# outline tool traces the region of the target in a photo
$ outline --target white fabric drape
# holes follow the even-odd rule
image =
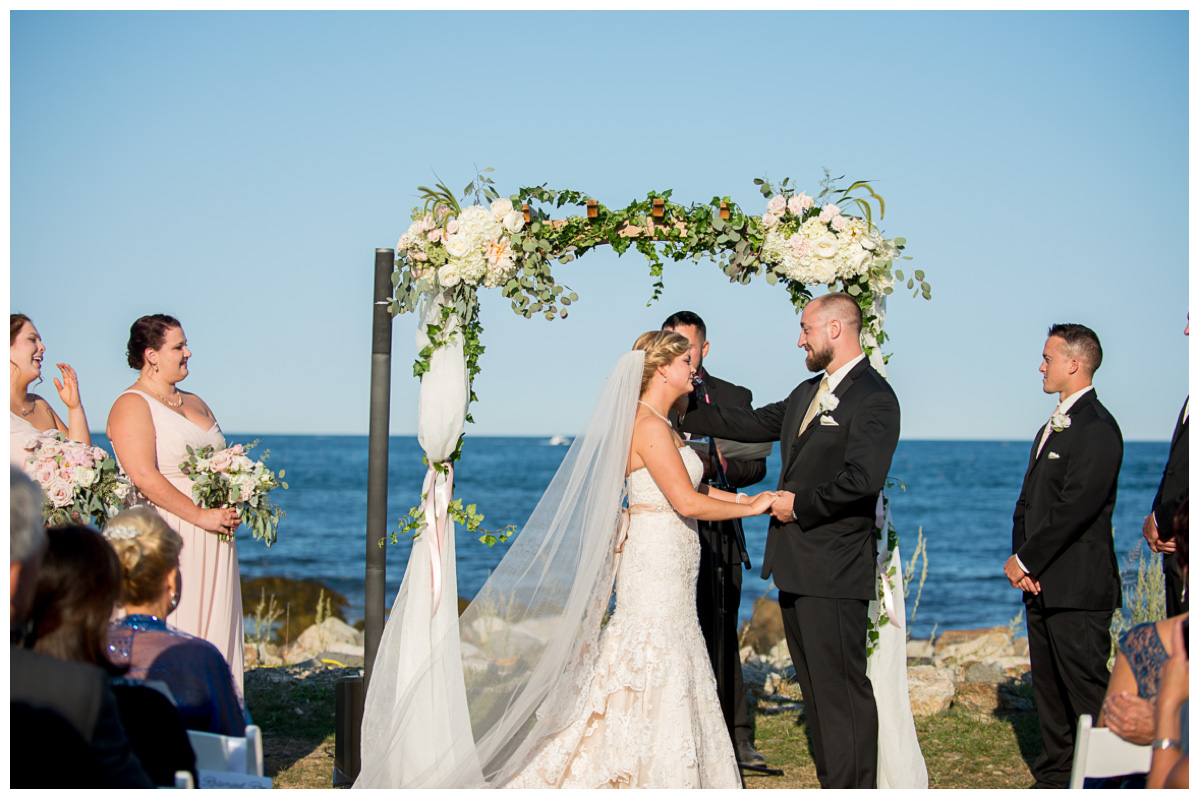
[[[540,740],[573,720],[595,657],[601,622],[613,590],[614,543],[645,353],[636,350],[621,357],[606,382],[584,432],[576,438],[541,500],[477,596],[454,625],[453,538],[448,538],[443,558],[445,600],[432,615],[428,530],[418,539],[382,639],[366,701],[362,731],[362,769],[355,788],[475,787],[503,785],[523,764]]]

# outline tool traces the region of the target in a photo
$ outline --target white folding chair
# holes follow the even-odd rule
[[[196,758],[196,769],[260,776],[264,776],[262,739],[261,730],[258,726],[250,725],[245,728],[246,737],[234,737],[188,730],[188,737]]]
[[[1093,728],[1091,715],[1081,715],[1078,722],[1074,756],[1069,784],[1070,789],[1082,789],[1085,778],[1102,778],[1149,772],[1152,753],[1150,746],[1133,744],[1121,738],[1106,728]]]

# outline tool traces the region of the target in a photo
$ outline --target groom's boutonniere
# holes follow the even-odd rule
[[[1052,429],[1056,432],[1060,432],[1069,427],[1071,423],[1071,419],[1067,414],[1060,412],[1055,412],[1050,419]]]
[[[828,415],[838,407],[839,403],[839,398],[830,391],[826,391],[818,397],[818,409],[820,414],[824,415]]]

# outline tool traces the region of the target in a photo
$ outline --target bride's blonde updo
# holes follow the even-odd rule
[[[659,330],[644,333],[639,336],[631,349],[645,351],[645,360],[641,382],[640,394],[644,394],[651,380],[658,368],[668,366],[679,357],[687,353],[690,347],[690,342],[684,335],[671,331]]]
[[[105,527],[104,534],[116,552],[121,565],[121,602],[125,605],[142,606],[153,602],[161,596],[165,577],[179,567],[179,556],[184,544],[181,536],[169,526],[163,518],[148,506],[136,506],[125,510],[113,517]]]

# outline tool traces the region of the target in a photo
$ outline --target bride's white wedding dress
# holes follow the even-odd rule
[[[676,513],[644,467],[628,476],[628,494],[632,515],[617,571],[615,611],[601,634],[594,671],[575,708],[574,719],[566,728],[543,739],[506,788],[740,788],[740,775],[718,699],[715,681],[696,615],[695,590],[700,554],[695,522]],[[681,454],[695,487],[704,473],[700,459],[690,448],[684,447]]]

